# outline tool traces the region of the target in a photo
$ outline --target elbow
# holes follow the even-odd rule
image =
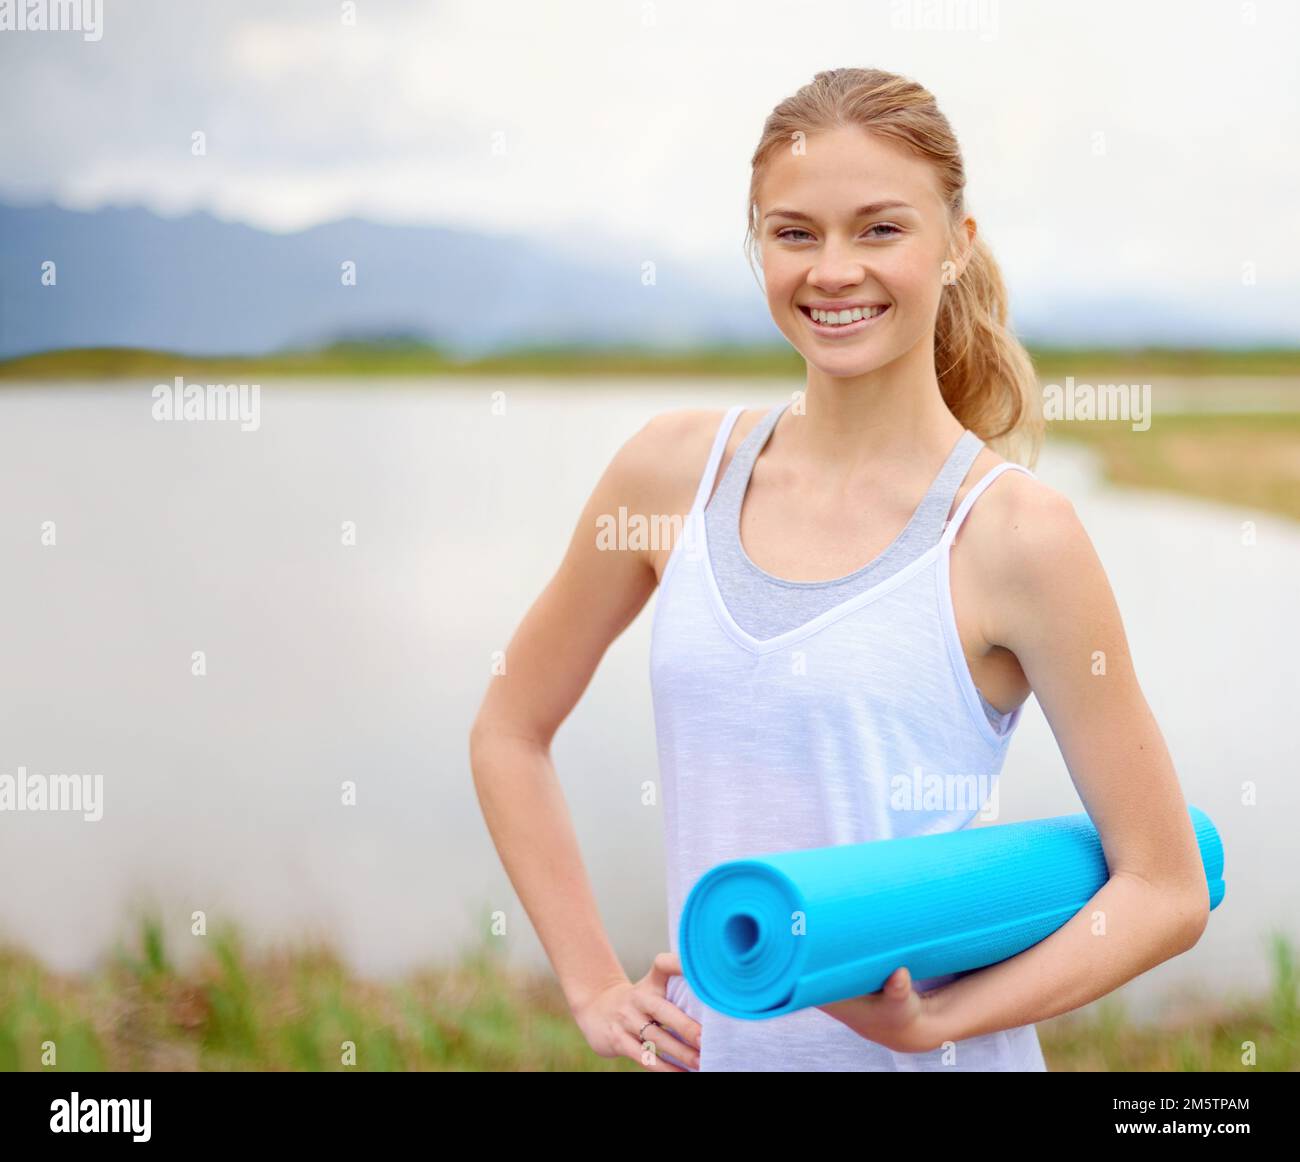
[[[495,789],[499,788],[501,774],[508,769],[508,763],[501,758],[499,749],[501,736],[498,731],[488,726],[476,723],[469,733],[469,744],[468,751],[470,784],[481,805],[485,805],[492,798]]]
[[[1198,943],[1208,925],[1210,910],[1208,887],[1202,879],[1198,889],[1189,896],[1184,892],[1180,905],[1176,910],[1180,940],[1180,952],[1186,952]]]
[[[471,727],[468,738],[470,773],[477,786],[485,772],[504,763],[510,766],[516,765],[525,747],[530,753],[535,750],[545,753],[549,747],[549,742],[536,733],[500,719],[490,719],[480,716]],[[503,746],[508,749],[504,755],[501,750]]]
[[[488,744],[491,740],[492,733],[481,719],[476,719],[469,732],[468,741],[469,764],[472,778],[476,784],[483,765],[483,758]]]
[[[469,759],[472,773],[481,763],[481,758],[492,740],[495,732],[482,720],[478,719],[471,727],[468,738]]]
[[[1182,954],[1198,943],[1208,924],[1210,909],[1209,893],[1203,869],[1197,868],[1198,875],[1190,887],[1186,878],[1174,880],[1153,880],[1135,873],[1122,873],[1143,884],[1149,893],[1150,915],[1158,919],[1159,939],[1170,957]]]

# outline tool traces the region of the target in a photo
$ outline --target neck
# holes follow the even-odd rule
[[[835,378],[810,365],[803,414],[790,410],[778,426],[784,429],[787,452],[795,459],[841,479],[883,468],[890,470],[942,462],[964,430],[942,399],[929,343],[923,343],[890,364],[860,376]]]

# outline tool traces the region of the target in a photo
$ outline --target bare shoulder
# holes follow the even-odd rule
[[[726,414],[726,409],[677,408],[658,413],[650,418],[633,438],[640,455],[650,462],[666,467],[697,459],[701,470],[717,431]]]
[[[705,469],[714,440],[727,413],[727,408],[676,408],[655,414],[625,443],[619,454],[623,473],[647,512],[685,514],[689,509]],[[719,469],[720,478],[730,454],[749,429],[762,415],[762,409],[746,409],[736,421]]]
[[[1069,497],[1023,471],[1004,471],[988,485],[971,508],[955,540],[963,544],[966,553],[990,575],[1002,579],[1050,576],[1070,566],[1081,551],[1091,552],[1091,542]],[[975,485],[1005,460],[986,449],[969,479]]]
[[[958,568],[975,583],[982,595],[980,602],[982,631],[987,642],[1016,648],[1023,645],[1028,634],[1048,632],[1062,617],[1092,619],[1114,605],[1109,583],[1091,540],[1070,498],[1033,476],[1015,470],[1003,472],[990,483],[971,508],[953,543],[961,545]],[[970,474],[977,483],[989,468]],[[989,452],[994,467],[1002,459]]]
[[[694,491],[707,460],[714,436],[726,412],[719,409],[677,408],[655,414],[628,439],[618,453],[620,472],[642,511],[655,512],[681,511],[689,508]]]

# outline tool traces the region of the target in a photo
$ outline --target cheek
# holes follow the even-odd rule
[[[941,270],[937,260],[931,261],[928,257],[900,252],[879,268],[879,276],[885,287],[903,308],[923,307],[937,300],[941,279]]]
[[[790,255],[779,250],[771,249],[760,252],[763,281],[768,290],[769,299],[776,299],[784,296],[788,299],[789,293],[804,281],[806,276],[806,264],[800,264],[792,260]]]

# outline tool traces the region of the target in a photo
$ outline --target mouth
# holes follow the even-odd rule
[[[820,336],[843,337],[859,333],[877,324],[887,314],[890,304],[872,304],[840,310],[821,310],[799,305],[799,310],[814,333]]]

